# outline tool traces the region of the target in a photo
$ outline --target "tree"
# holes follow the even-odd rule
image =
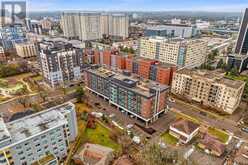
[[[138,157],[138,163],[141,164],[148,165],[152,164],[157,165],[175,165],[173,164],[182,165],[189,165],[196,164],[196,163],[190,160],[186,160],[183,158],[183,154],[175,150],[167,148],[168,149],[163,149],[157,144],[153,144],[146,146],[139,156]]]
[[[20,97],[18,100],[18,102],[22,105],[23,105],[24,108],[26,108],[28,103],[28,99],[27,96],[22,96],[24,97]]]
[[[77,101],[81,103],[82,101],[83,103],[83,99],[85,98],[85,92],[83,87],[79,87],[76,89]]]
[[[43,100],[43,102],[45,102],[47,97],[48,97],[48,96],[47,92],[43,91],[41,93],[40,91],[40,96]]]
[[[230,75],[234,76],[238,76],[239,73],[237,67],[235,67],[230,70]]]
[[[217,64],[217,68],[220,69],[218,68],[223,68],[223,63],[224,65],[223,59],[220,59]]]

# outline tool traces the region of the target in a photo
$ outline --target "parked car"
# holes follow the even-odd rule
[[[241,128],[242,131],[248,133],[248,128],[247,127],[245,128]]]
[[[202,111],[200,111],[200,114],[204,116],[207,116],[207,113]]]
[[[173,103],[175,103],[175,99],[171,98],[168,99],[168,100]]]
[[[133,124],[129,124],[125,127],[128,129],[134,128],[133,127],[134,125]]]

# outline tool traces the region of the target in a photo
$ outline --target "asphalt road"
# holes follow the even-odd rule
[[[169,102],[168,103],[171,108],[174,108],[178,110],[182,113],[197,119],[201,121],[205,124],[211,126],[224,130],[225,130],[234,134],[234,136],[238,138],[248,142],[248,133],[246,133],[240,130],[240,129],[237,125],[237,123],[233,122],[228,119],[222,118],[216,118],[212,116],[206,115],[203,114],[199,111],[195,109],[195,106],[193,106],[188,103],[184,103],[181,101],[176,101],[175,103]]]

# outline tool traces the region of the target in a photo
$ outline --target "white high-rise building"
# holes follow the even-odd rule
[[[128,16],[121,14],[112,14],[102,13],[104,14],[92,12],[88,13],[82,12],[84,13],[62,13],[61,20],[61,24],[64,34],[65,37],[70,38],[77,38],[80,40],[93,40],[100,39],[102,38],[104,34],[116,37],[128,38],[128,34],[129,20]]]
[[[74,141],[77,135],[77,123],[75,109],[75,105],[70,102],[63,104],[35,114],[31,115],[6,123],[0,118],[0,165],[24,165],[39,164],[39,162],[43,162],[44,164],[57,165],[59,160],[66,157],[70,141]]]

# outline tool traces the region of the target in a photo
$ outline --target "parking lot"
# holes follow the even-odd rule
[[[112,105],[110,105],[108,101],[103,98],[92,93],[87,93],[89,103],[96,111],[101,112],[106,115],[110,117],[110,119],[114,121],[120,125],[121,127],[126,128],[128,124],[129,125],[133,125],[133,127],[128,129],[134,133],[134,135],[139,136],[143,139],[145,138],[149,139],[151,137],[151,134],[148,133],[141,128],[136,125],[139,125],[144,127],[145,123],[137,119],[133,116],[132,115],[128,115],[125,111],[121,110],[118,110],[116,106]],[[154,129],[155,131],[152,135],[153,136],[152,137],[157,136],[164,132],[168,129],[171,122],[175,120],[175,115],[171,112],[167,112],[169,113],[164,114],[156,121],[148,126],[150,129]]]

